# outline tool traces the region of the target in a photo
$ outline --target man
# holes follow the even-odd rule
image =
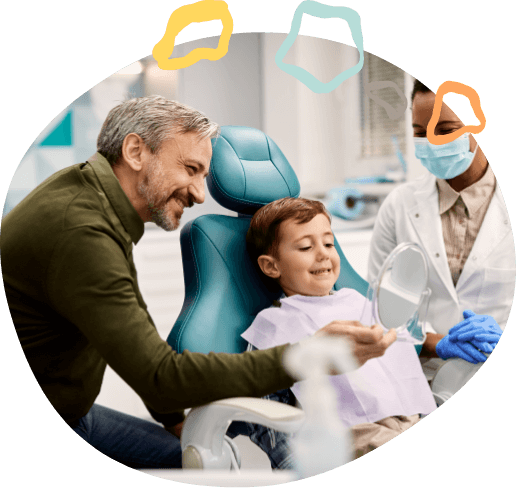
[[[228,397],[241,396],[259,397],[292,385],[293,380],[282,368],[282,356],[288,346],[236,355],[216,354],[177,353],[159,337],[139,290],[131,250],[144,233],[144,222],[152,221],[167,231],[177,230],[184,207],[204,202],[204,182],[211,158],[211,139],[217,136],[219,127],[198,111],[158,96],[128,100],[114,108],[108,115],[98,139],[98,152],[86,162],[59,171],[40,185],[6,216],[2,223],[2,270],[8,303],[21,344],[37,380],[51,403],[67,423],[89,443],[113,459],[133,468],[162,468],[181,467],[181,451],[178,436],[184,409]],[[166,428],[93,404],[100,388],[106,364],[110,365],[140,396],[155,419]],[[368,329],[345,322],[332,322],[322,333],[348,336],[354,340],[354,351],[360,363],[382,354],[395,338],[391,335],[383,337],[380,327]]]
[[[498,341],[509,315],[515,284],[515,251],[508,213],[495,177],[486,157],[471,134],[465,134],[446,144],[434,146],[426,139],[426,131],[435,103],[435,94],[417,79],[412,94],[412,113],[416,156],[429,171],[424,177],[402,185],[388,195],[379,211],[372,237],[369,262],[369,280],[375,279],[386,257],[401,242],[417,242],[426,250],[429,260],[429,284],[431,295],[427,317],[427,337],[422,352],[424,370],[430,378],[443,361],[434,358],[445,359],[459,357],[472,363],[483,362],[487,358],[482,352],[490,352]],[[435,131],[436,135],[450,134],[465,126],[452,110],[443,104]]]

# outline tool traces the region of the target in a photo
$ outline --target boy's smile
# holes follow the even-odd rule
[[[268,276],[277,279],[286,296],[298,295],[311,296],[324,296],[329,294],[339,276],[340,270],[340,259],[334,245],[334,238],[329,220],[324,214],[318,214],[310,221],[306,223],[298,223],[294,220],[288,220],[282,223],[279,230],[279,242],[276,257],[268,256],[272,261]]]

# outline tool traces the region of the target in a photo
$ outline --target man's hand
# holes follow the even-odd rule
[[[330,323],[318,331],[314,336],[326,335],[346,337],[351,342],[351,346],[354,355],[360,365],[363,365],[367,360],[382,356],[386,350],[396,339],[396,333],[393,329],[383,336],[383,329],[378,325],[374,325],[370,327],[365,326],[357,321],[343,321],[337,320]]]

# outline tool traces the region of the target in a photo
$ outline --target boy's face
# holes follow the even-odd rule
[[[260,266],[268,276],[277,279],[286,296],[298,295],[311,296],[327,296],[340,275],[340,258],[334,246],[334,238],[328,218],[322,214],[318,214],[309,222],[302,224],[297,223],[293,220],[289,220],[282,223],[279,230],[279,243],[277,253],[277,258],[268,255],[269,263],[264,267]]]

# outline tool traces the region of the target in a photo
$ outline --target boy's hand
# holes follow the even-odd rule
[[[360,365],[363,365],[367,360],[382,356],[386,350],[396,339],[396,333],[393,329],[383,336],[383,329],[378,325],[367,327],[356,321],[345,321],[335,320],[316,332],[315,336],[322,335],[328,335],[345,336],[351,343],[354,355]]]
[[[183,426],[184,422],[182,422],[173,426],[164,426],[165,430],[166,430],[170,433],[175,436],[179,439],[181,438],[181,433]]]

